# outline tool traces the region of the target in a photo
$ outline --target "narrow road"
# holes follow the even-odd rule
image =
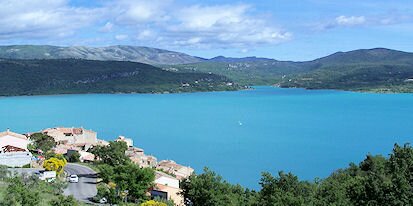
[[[68,187],[64,190],[64,194],[67,196],[69,195],[73,195],[75,199],[88,203],[91,203],[90,198],[94,197],[97,193],[96,183],[97,177],[97,173],[88,167],[77,164],[69,163],[65,166],[64,171],[69,175],[75,174],[78,175],[79,179],[79,183],[69,183]]]

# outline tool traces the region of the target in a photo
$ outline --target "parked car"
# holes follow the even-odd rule
[[[76,175],[70,175],[69,178],[69,182],[72,183],[78,183],[79,179],[80,178]]]
[[[99,202],[99,203],[103,204],[107,203],[107,199],[104,197],[100,199]]]

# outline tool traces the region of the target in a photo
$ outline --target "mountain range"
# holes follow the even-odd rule
[[[219,56],[209,59],[197,57],[182,53],[146,47],[126,46],[92,47],[82,47],[78,46],[72,47],[43,46],[29,45],[16,45],[14,46],[0,46],[0,58],[11,59],[69,59],[67,58],[110,61],[130,61],[151,64],[164,70],[177,73],[209,73],[224,76],[242,85],[277,85],[281,87],[298,87],[310,89],[331,89],[386,92],[413,92],[413,53],[405,52],[382,48],[363,49],[346,52],[338,52],[331,55],[310,61],[297,62],[293,61],[279,61],[274,59],[254,57],[234,58]]]
[[[295,87],[311,89],[333,89],[359,91],[388,92],[413,92],[413,53],[399,51],[382,48],[376,48],[372,49],[363,49],[346,52],[338,52],[331,55],[310,61],[299,62],[289,61],[279,61],[272,59],[258,58],[250,57],[237,60],[233,58],[225,58],[221,57],[196,63],[176,65],[164,66],[164,69],[178,71],[209,72],[226,76],[241,84],[254,85],[277,85],[281,87]]]
[[[123,46],[93,47],[78,46],[66,47],[43,45],[14,45],[10,46],[0,46],[0,58],[21,59],[63,59],[72,58],[76,59],[99,60],[108,61],[106,60],[123,61],[128,61],[152,64],[176,64],[193,63],[203,61],[202,58],[192,56],[182,53],[148,47],[128,46]]]

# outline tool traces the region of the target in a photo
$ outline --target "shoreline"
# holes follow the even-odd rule
[[[20,95],[0,96],[0,99],[10,98],[29,97],[47,97],[54,96],[58,97],[62,96],[81,95],[131,95],[135,94],[144,95],[166,95],[183,94],[202,93],[206,93],[227,92],[231,92],[242,91],[253,90],[253,86],[245,86],[248,88],[243,88],[231,90],[221,90],[201,91],[195,91],[175,92],[166,92],[168,91],[162,92],[141,92],[143,93],[137,92],[102,92],[94,93],[96,92],[78,93],[66,93],[46,94],[22,95]],[[260,85],[263,86],[268,86],[266,85]]]

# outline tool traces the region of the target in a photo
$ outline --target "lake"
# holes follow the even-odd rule
[[[21,133],[38,131],[44,128],[59,126],[76,127],[80,126],[97,131],[100,139],[112,140],[120,134],[134,139],[134,145],[145,149],[145,153],[155,155],[159,159],[172,159],[182,164],[191,166],[199,173],[205,165],[220,174],[230,182],[257,189],[261,171],[268,171],[276,174],[278,170],[291,171],[302,179],[312,180],[316,177],[326,177],[336,169],[345,167],[351,162],[360,162],[368,153],[388,155],[396,142],[401,144],[413,141],[413,94],[374,94],[319,90],[315,91],[300,89],[284,89],[269,87],[257,87],[253,90],[230,92],[191,93],[181,94],[98,94],[16,97],[0,98],[0,131],[8,128]]]

